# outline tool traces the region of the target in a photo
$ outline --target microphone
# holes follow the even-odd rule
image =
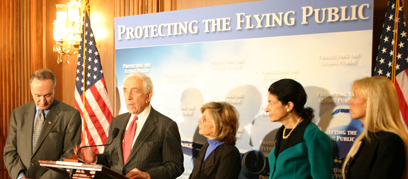
[[[78,154],[81,149],[87,147],[92,147],[105,146],[105,147],[110,145],[117,136],[119,132],[119,129],[118,128],[114,128],[112,134],[112,139],[110,143],[108,144],[90,145],[92,146],[83,146],[78,149],[77,154]],[[83,160],[81,159],[80,159],[81,161]]]
[[[119,132],[119,129],[118,128],[114,128],[112,132],[112,139],[110,143],[108,144],[93,145],[89,146],[83,146],[78,149],[77,154],[78,154],[81,149],[87,147],[92,147],[105,146],[109,146],[117,136]],[[71,169],[73,170],[70,170],[69,174],[69,178],[72,179],[74,174],[76,173],[76,169]],[[77,159],[83,162],[83,160],[78,157],[80,156],[76,157],[79,158]]]

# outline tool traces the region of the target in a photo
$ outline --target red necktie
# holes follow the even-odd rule
[[[128,128],[125,135],[123,144],[122,145],[123,158],[124,164],[126,163],[131,151],[133,143],[133,141],[135,134],[137,126],[136,120],[137,122],[138,117],[135,115]]]

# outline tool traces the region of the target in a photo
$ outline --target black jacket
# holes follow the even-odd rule
[[[203,161],[206,151],[209,145],[207,141],[201,149],[198,155],[196,163],[190,176],[191,179],[234,179],[238,178],[241,168],[241,159],[239,151],[234,145],[223,144],[219,146],[214,150],[210,154],[205,161]]]
[[[387,132],[381,131],[383,132],[377,132],[375,133],[369,132],[370,142],[365,138],[362,141],[362,143],[358,151],[354,157],[351,157],[345,167],[345,179],[401,179],[404,170],[406,165],[406,156],[404,144],[401,138],[397,135],[393,133]]]

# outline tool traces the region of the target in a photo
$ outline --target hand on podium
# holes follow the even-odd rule
[[[131,179],[150,179],[150,177],[149,173],[142,171],[136,168],[135,168],[133,169],[129,172],[129,173],[124,176]]]
[[[93,151],[91,147],[82,147],[85,145],[82,144],[75,146],[73,150],[75,151],[74,152],[80,159],[81,160],[85,163],[92,163],[90,164],[96,163],[96,155]]]

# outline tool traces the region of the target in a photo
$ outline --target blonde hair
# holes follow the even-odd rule
[[[344,170],[345,166],[349,160],[355,153],[358,150],[359,144],[364,137],[370,142],[370,138],[367,132],[375,132],[384,131],[393,133],[399,136],[405,144],[405,153],[407,154],[408,144],[408,136],[400,117],[398,97],[395,86],[388,78],[381,76],[376,76],[374,77],[367,77],[354,81],[351,90],[353,95],[357,94],[362,96],[363,99],[366,100],[367,107],[364,122],[364,130],[356,139],[347,156],[344,162],[342,173],[344,177]],[[403,178],[408,178],[407,169],[404,170]],[[408,154],[406,157],[406,163],[408,167]]]
[[[234,144],[236,140],[236,137],[235,137],[237,130],[239,126],[238,117],[238,113],[235,107],[226,102],[210,102],[203,105],[202,105],[201,109],[201,113],[204,113],[205,110],[209,109],[209,113],[213,119],[214,131],[213,135],[215,136],[217,141],[222,141],[227,144]]]

